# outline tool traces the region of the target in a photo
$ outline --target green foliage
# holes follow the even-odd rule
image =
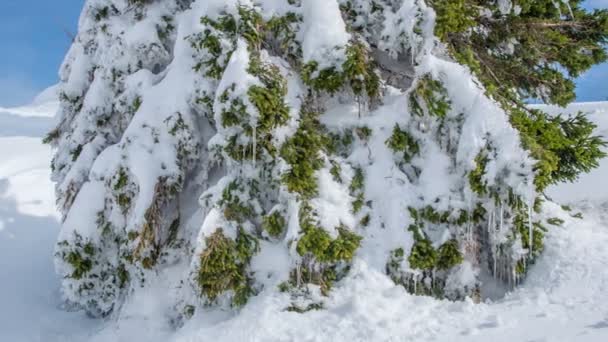
[[[354,193],[355,192],[363,190],[364,186],[364,182],[365,178],[364,177],[363,170],[360,168],[355,168],[355,174],[351,181],[351,183],[349,187],[349,190]]]
[[[303,308],[295,304],[292,304],[288,307],[285,310],[289,312],[304,313],[311,311],[322,310],[324,309],[324,306],[322,302],[318,303],[311,303],[307,305],[307,306]]]
[[[535,167],[535,184],[538,191],[542,191],[549,185],[559,182],[575,180],[581,172],[587,172],[598,165],[598,160],[606,155],[601,149],[606,145],[600,138],[592,136],[593,126],[582,114],[569,118],[551,117],[537,110],[530,110],[525,107],[523,99],[536,98],[548,103],[564,106],[575,99],[573,79],[594,65],[606,61],[608,56],[604,47],[608,41],[608,10],[586,11],[581,5],[581,1],[555,2],[551,0],[517,1],[521,13],[501,14],[494,1],[452,0],[432,0],[428,3],[434,8],[437,14],[435,33],[446,45],[458,62],[467,65],[482,83],[490,96],[494,97],[511,116],[511,122],[520,132],[524,146],[538,162]]]
[[[537,222],[532,222],[532,240],[530,240],[530,224],[528,215],[526,211],[527,208],[522,208],[519,213],[517,213],[513,220],[513,225],[520,238],[523,248],[530,250],[531,247],[531,256],[536,257],[541,253],[544,248],[544,234],[546,230],[544,227]]]
[[[278,210],[268,215],[263,218],[262,227],[270,236],[277,238],[281,236],[285,230],[287,224],[285,219]]]
[[[196,309],[195,306],[191,305],[186,305],[183,310],[182,312],[184,317],[187,319],[189,319],[193,317],[195,313]]]
[[[355,129],[355,132],[356,134],[361,140],[366,141],[370,138],[372,134],[372,130],[367,126],[360,126]]]
[[[129,239],[129,241],[133,241],[139,237],[139,232],[136,231],[136,230],[132,230],[128,233],[127,234],[127,239]]]
[[[423,229],[425,223],[439,224],[462,225],[470,220],[475,221],[474,213],[471,218],[469,214],[466,210],[461,210],[459,216],[454,218],[451,211],[440,212],[436,210],[430,205],[420,209],[408,208],[411,216],[415,223],[408,228],[413,234],[415,242],[409,254],[408,259],[411,268],[415,269],[430,270],[434,269],[441,270],[447,270],[459,264],[463,261],[463,257],[460,251],[458,241],[454,239],[449,240],[440,246],[437,250],[433,247],[431,242],[426,236]],[[402,254],[403,250],[397,250]],[[398,259],[399,255],[394,256]]]
[[[471,17],[474,15],[472,6],[467,6],[467,0],[430,0],[429,2],[436,12],[436,21],[435,34],[441,39],[446,40],[451,34],[464,33],[476,23]]]
[[[339,183],[342,183],[341,172],[341,167],[339,163],[335,161],[332,160],[331,162],[332,166],[330,169],[330,173],[335,181]]]
[[[422,269],[421,276],[409,272],[403,272],[402,265],[405,259],[404,250],[401,248],[397,248],[391,252],[386,267],[386,272],[396,284],[401,284],[410,294],[419,295],[433,296],[440,299],[445,298],[445,279],[436,276],[435,272],[429,269]],[[427,282],[428,278],[432,281]]]
[[[471,213],[465,210],[460,210],[458,216],[454,216],[455,210],[442,211],[437,211],[432,205],[428,205],[419,209],[411,207],[408,208],[410,215],[414,220],[417,226],[423,226],[425,222],[437,225],[438,224],[447,224],[460,226],[470,221],[477,222],[485,215],[485,212],[478,214],[474,213],[481,208],[482,211],[484,207],[478,207]]]
[[[124,188],[128,183],[129,179],[127,174],[124,168],[121,167],[118,172],[118,173],[115,177],[115,182],[113,188],[114,190],[118,191]]]
[[[362,208],[364,204],[365,198],[364,191],[363,193],[364,187],[364,182],[365,178],[363,172],[363,170],[359,167],[355,168],[355,174],[350,184],[349,188],[351,195],[355,197],[355,199],[352,204],[353,211],[356,215]]]
[[[325,91],[332,94],[336,92],[342,88],[344,83],[343,75],[334,67],[318,70],[319,66],[318,62],[312,61],[305,64],[302,68],[301,77],[305,84],[318,91]]]
[[[123,213],[127,213],[131,206],[131,198],[129,194],[125,193],[122,193],[117,196],[117,202],[118,204],[121,208]]]
[[[326,151],[330,154],[336,155],[340,155],[346,157],[348,156],[351,147],[354,141],[354,137],[351,130],[345,130],[341,132],[329,132],[325,138],[324,143]]]
[[[238,6],[238,16],[234,16],[226,13],[220,16],[215,20],[208,17],[201,17],[201,23],[207,27],[202,34],[202,35],[191,37],[190,41],[193,48],[198,51],[206,51],[209,57],[198,63],[194,68],[197,72],[204,68],[206,72],[205,76],[216,79],[220,79],[233,52],[236,48],[237,39],[241,37],[246,40],[251,51],[258,51],[261,45],[263,33],[261,30],[264,24],[261,16],[255,9],[244,6]]]
[[[135,114],[138,111],[142,104],[142,100],[140,96],[137,96],[133,101],[133,102],[129,111],[131,114]]]
[[[304,284],[313,284],[319,286],[322,295],[327,296],[329,293],[334,283],[345,276],[349,269],[349,267],[344,265],[318,264],[307,267],[305,263],[304,265],[291,271],[289,280],[280,284],[279,288],[281,292],[287,292],[292,291],[292,294],[298,294],[298,290],[301,290],[300,286]],[[308,295],[308,289],[304,289],[304,294]],[[305,262],[311,262],[309,260]]]
[[[80,279],[92,269],[92,261],[90,258],[82,256],[80,252],[76,251],[73,251],[66,255],[65,261],[73,267],[73,271],[70,277],[76,279]]]
[[[223,38],[222,31],[231,29],[231,23],[236,31],[236,25],[232,16],[225,16],[218,21],[214,21],[206,17],[201,18],[201,23],[209,27],[200,35],[190,37],[191,48],[199,52],[206,52],[209,56],[197,63],[193,68],[196,72],[203,71],[207,77],[215,79],[220,79],[226,67],[228,61],[235,47],[231,45],[226,52],[227,47],[223,45],[222,40]]]
[[[305,198],[313,198],[317,193],[318,188],[317,180],[314,173],[323,166],[323,161],[320,157],[319,153],[323,147],[323,138],[320,132],[321,130],[320,124],[316,113],[302,111],[300,125],[297,132],[282,145],[280,152],[281,157],[292,167],[282,175],[282,179],[289,191],[297,193]]]
[[[182,115],[180,112],[176,112],[175,114],[170,116],[164,121],[169,127],[169,134],[176,136],[178,132],[182,131],[186,131],[188,130],[188,126],[184,120]]]
[[[344,227],[337,228],[339,234],[337,238],[333,240],[327,231],[320,227],[316,226],[313,220],[311,210],[307,205],[304,205],[300,211],[300,226],[303,233],[298,242],[296,248],[297,252],[302,256],[309,254],[313,256],[318,262],[327,263],[334,263],[340,261],[350,261],[353,257],[360,244],[362,238]]]
[[[272,143],[272,130],[287,123],[289,119],[289,108],[285,101],[287,90],[286,82],[277,66],[263,62],[260,55],[260,51],[266,32],[266,24],[259,13],[251,7],[238,6],[238,17],[226,14],[214,20],[205,17],[201,21],[210,27],[198,44],[205,46],[211,44],[207,49],[213,57],[207,62],[203,62],[198,68],[210,63],[212,72],[220,78],[226,65],[215,67],[226,47],[222,47],[220,39],[212,34],[213,30],[229,42],[230,55],[236,47],[236,42],[240,36],[247,41],[250,54],[248,72],[259,79],[260,84],[251,86],[247,91],[247,99],[232,96],[237,84],[230,85],[218,97],[220,103],[226,104],[221,113],[221,124],[225,127],[236,126],[242,128],[247,139],[241,139],[239,143],[239,136],[234,135],[228,139],[228,143],[224,148],[229,157],[235,160],[258,159],[262,158],[264,149],[273,157],[276,149]],[[252,104],[258,115],[257,120],[252,120],[252,113],[248,112],[247,102]],[[209,108],[211,103],[211,97],[201,99]],[[243,140],[251,140],[244,147]]]
[[[167,16],[162,16],[161,20],[162,19],[164,23],[164,27],[160,25],[157,24],[156,27],[158,37],[162,40],[166,40],[169,36],[171,32],[175,30],[175,26],[173,25],[173,21],[171,17]]]
[[[369,224],[371,220],[371,218],[369,214],[367,214],[360,220],[359,224],[364,227],[367,227]]]
[[[446,242],[438,248],[438,255],[436,263],[436,268],[440,270],[446,270],[451,268],[463,262],[463,257],[459,249],[458,242],[454,239],[453,239]]]
[[[198,51],[205,51],[209,52],[209,58],[202,60],[194,68],[197,72],[204,68],[208,77],[220,79],[230,57],[236,47],[236,43],[239,38],[243,38],[247,43],[250,52],[255,59],[259,59],[259,52],[263,45],[266,47],[278,45],[278,52],[291,60],[296,61],[301,54],[301,50],[296,39],[297,23],[302,20],[298,15],[290,12],[283,16],[276,16],[267,21],[263,19],[262,15],[254,8],[246,6],[238,6],[238,15],[225,13],[214,20],[208,17],[201,18],[201,23],[208,27],[203,33],[190,39],[192,47]]]
[[[475,159],[476,165],[475,169],[471,170],[468,176],[469,180],[469,184],[472,190],[479,195],[484,195],[487,191],[487,182],[482,179],[486,171],[486,166],[488,161],[488,157],[482,152],[480,152]]]
[[[396,124],[393,129],[393,133],[390,138],[386,142],[387,146],[392,149],[396,153],[403,153],[403,157],[405,162],[409,162],[415,155],[419,153],[419,146],[416,140],[408,133],[400,129],[399,125]]]
[[[343,227],[339,227],[338,230],[339,234],[337,238],[333,240],[329,247],[329,249],[325,256],[325,259],[331,261],[348,261],[352,260],[357,249],[359,248],[362,238],[358,235],[350,231]]]
[[[224,188],[221,199],[218,204],[224,208],[224,216],[227,220],[242,223],[246,221],[254,216],[254,211],[250,204],[245,201],[242,201],[239,194],[243,194],[243,190],[238,181],[233,181]]]
[[[604,46],[608,40],[608,10],[587,11],[582,8],[580,0],[570,0],[567,4],[550,0],[528,1],[518,1],[516,5],[521,8],[521,13],[502,15],[493,0],[433,0],[428,3],[434,8],[437,14],[435,33],[447,46],[459,62],[469,65],[486,87],[493,95],[507,99],[511,102],[519,102],[517,96],[539,98],[546,102],[564,105],[574,99],[574,84],[572,80],[593,65],[605,61],[607,56]],[[518,42],[510,49],[504,49],[509,42]]]
[[[262,42],[262,27],[264,24],[263,18],[259,12],[252,8],[244,6],[238,6],[239,21],[237,29],[240,36],[246,40],[251,50],[258,50]]]
[[[253,160],[254,156],[253,151],[253,144],[243,144],[239,143],[239,135],[231,135],[227,140],[227,144],[223,148],[226,154],[232,159],[238,161]],[[257,160],[262,154],[262,145],[258,144],[256,147],[256,151],[255,155]]]
[[[346,47],[346,59],[342,66],[342,72],[335,67],[331,67],[319,70],[319,63],[316,61],[310,61],[302,67],[301,77],[305,84],[317,91],[324,91],[331,94],[335,93],[347,85],[351,88],[356,95],[366,94],[371,99],[377,98],[380,93],[380,79],[375,70],[375,65],[373,61],[369,56],[369,52],[365,46],[359,42],[355,42]]]
[[[96,10],[95,17],[95,21],[100,21],[107,18],[108,17],[110,8],[108,6],[104,6],[104,7],[97,9]]]
[[[247,109],[241,98],[236,98],[230,99],[230,93],[234,91],[236,87],[236,83],[234,83],[224,91],[219,97],[220,103],[226,103],[230,102],[230,105],[222,109],[221,116],[221,122],[222,126],[227,127],[235,126],[245,123],[248,116]]]
[[[285,97],[287,94],[287,89],[286,82],[279,71],[278,67],[260,62],[260,61],[253,57],[250,63],[249,72],[258,77],[263,86],[252,86],[248,91],[249,99],[259,112],[258,132],[267,133],[277,127],[286,124],[289,118],[289,108],[285,102]]]
[[[395,283],[399,282],[395,274],[400,273],[401,265],[405,259],[405,252],[403,248],[400,247],[390,252],[388,261],[386,267],[387,274],[389,274]]]
[[[61,134],[59,130],[58,129],[54,129],[52,130],[46,134],[42,141],[45,144],[51,144],[59,139],[59,138]]]
[[[553,225],[557,226],[561,226],[564,222],[565,221],[561,219],[556,217],[552,217],[552,218],[547,219],[547,223]]]
[[[65,240],[58,243],[58,250],[57,255],[61,257],[65,262],[71,266],[72,270],[71,274],[68,277],[79,280],[86,276],[92,269],[94,264],[93,260],[96,254],[97,250],[91,241],[85,242],[83,238],[79,234],[75,233],[74,238],[71,242]]]
[[[232,304],[237,307],[245,304],[250,296],[255,293],[251,286],[251,279],[247,270],[248,265],[253,255],[257,252],[258,246],[257,240],[240,229],[239,230],[235,241],[223,235],[222,228],[216,230],[213,234],[206,238],[206,247],[200,256],[200,268],[197,274],[197,282],[201,293],[205,295],[209,301],[213,302],[223,293],[232,289],[234,295],[232,299]]]
[[[414,242],[412,248],[408,257],[409,264],[412,269],[433,269],[437,262],[437,251],[433,247],[430,240],[426,239],[420,239]]]
[[[82,152],[83,148],[83,146],[79,144],[75,149],[70,152],[70,153],[72,157],[72,161],[75,162],[78,158]]]
[[[374,69],[375,64],[368,54],[367,48],[359,41],[348,46],[346,52],[346,60],[342,66],[345,79],[349,82],[352,89],[356,95],[360,95],[364,93],[370,98],[376,98],[379,96],[380,88],[380,79]]]
[[[355,199],[352,203],[353,214],[354,212],[355,214],[360,212],[364,204],[365,198],[363,193],[361,192],[355,195]]]
[[[279,52],[289,60],[293,61],[297,61],[301,55],[301,48],[296,38],[297,30],[296,24],[302,21],[300,16],[292,12],[288,12],[285,16],[276,16],[270,19],[266,24],[266,32],[271,34],[273,38],[279,42]]]
[[[124,264],[120,264],[116,271],[116,275],[118,279],[119,283],[119,287],[122,288],[127,284],[130,278],[130,276],[127,270],[126,269]]]
[[[443,86],[441,82],[432,78],[431,75],[427,74],[419,80],[416,87],[410,95],[410,99],[409,103],[413,113],[419,116],[423,116],[427,114],[444,119],[451,107],[451,103],[448,96],[447,91]]]
[[[129,4],[134,5],[139,5],[139,6],[143,5],[147,3],[149,3],[153,0],[127,0]]]
[[[536,110],[523,111],[523,110],[513,111],[511,119],[512,123],[520,132],[523,144],[537,161],[535,168],[536,174],[534,182],[538,190],[542,191],[549,185],[567,181],[575,181],[581,172],[588,172],[599,165],[599,160],[607,155],[604,149],[607,143],[599,137],[592,135],[596,125],[590,121],[581,113],[565,118],[561,116],[551,117],[544,113]]]

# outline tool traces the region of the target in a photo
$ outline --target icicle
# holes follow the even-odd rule
[[[256,161],[257,143],[257,135],[256,137],[257,131],[257,123],[254,123],[253,128],[253,135],[252,137],[253,141],[253,145],[252,160],[253,168],[255,171],[256,165]]]
[[[533,233],[532,214],[532,205],[530,202],[530,204],[528,207],[528,216],[529,236],[529,252],[531,256],[533,252]]]
[[[497,278],[497,273],[496,275],[497,269],[497,251],[493,251],[493,274],[494,278]]]
[[[297,287],[299,288],[301,285],[301,267],[300,263],[297,263],[296,266],[296,279]]]
[[[412,65],[416,65],[415,61],[416,55],[416,45],[417,44],[413,43],[411,45],[411,61]],[[416,39],[410,38],[412,41],[412,42]]]
[[[465,232],[465,239],[467,243],[468,246],[471,246],[472,238],[472,232],[473,228],[472,227],[473,215],[471,214],[473,210],[472,207],[472,202],[473,201],[469,200],[468,211],[468,215],[467,226]]]
[[[310,282],[313,278],[313,274],[316,274],[312,271],[315,270],[317,265],[314,265],[311,261],[308,266],[308,276],[309,274],[308,282]],[[318,266],[319,270],[321,267],[322,266]],[[320,270],[319,273],[322,273]]]
[[[497,267],[496,265],[497,263],[499,249],[498,251],[498,240],[495,235],[492,242],[493,246],[494,273],[495,278],[499,277],[496,277]],[[502,201],[500,203],[500,210],[499,229],[498,231],[501,235],[503,230],[504,207]]]
[[[502,234],[503,228],[503,218],[504,208],[501,200],[500,207],[500,223],[499,230]]]
[[[517,280],[516,268],[514,267],[512,267],[511,275],[512,279],[511,288],[513,288],[517,285],[516,278]]]
[[[491,213],[488,215],[488,219],[487,228],[488,233],[492,232],[491,231],[492,216]],[[491,236],[490,237],[491,239]]]

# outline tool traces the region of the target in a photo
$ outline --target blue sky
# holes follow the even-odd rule
[[[43,89],[58,82],[58,69],[71,42],[63,30],[76,31],[78,19],[84,0],[0,0],[0,106],[8,106],[26,103]]]
[[[69,46],[70,42],[65,30],[76,32],[78,19],[84,0],[0,0],[0,106],[10,106],[24,104],[31,100],[35,95],[48,86],[55,84],[58,80],[57,71]],[[608,100],[608,64],[603,64],[592,69],[578,80],[578,101],[589,101]],[[608,0],[588,0],[586,6],[604,8],[608,7]]]

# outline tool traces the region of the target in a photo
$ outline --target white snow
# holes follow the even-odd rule
[[[302,48],[304,62],[315,61],[320,62],[319,69],[334,66],[332,65],[325,65],[326,61],[340,60],[344,55],[343,49],[349,42],[350,36],[346,30],[344,22],[342,18],[337,0],[307,0],[302,2],[304,22]]]
[[[52,255],[59,228],[53,201],[53,189],[49,179],[50,148],[41,144],[42,126],[50,129],[54,110],[50,99],[17,110],[5,109],[0,112],[0,128],[8,121],[14,133],[7,129],[0,130],[0,299],[0,341],[202,341],[445,341],[605,341],[608,336],[608,271],[608,196],[606,176],[608,161],[604,161],[598,169],[574,183],[550,188],[549,195],[559,201],[573,204],[573,213],[583,211],[584,220],[573,218],[554,204],[546,204],[549,213],[566,221],[563,227],[550,226],[545,253],[533,267],[523,285],[502,299],[484,303],[438,301],[432,298],[409,295],[363,258],[358,258],[348,277],[340,283],[324,301],[325,309],[302,314],[282,311],[289,302],[287,295],[268,290],[251,300],[238,314],[211,310],[199,312],[180,330],[168,326],[162,310],[164,299],[171,296],[170,279],[183,269],[169,269],[159,276],[159,280],[129,300],[120,316],[101,320],[93,320],[62,307],[58,279],[54,272]],[[267,286],[274,286],[285,275],[271,274],[273,269],[285,269],[286,256],[284,250],[275,251],[264,248],[266,252],[256,257],[257,272],[268,273]],[[600,134],[608,134],[608,103],[588,103],[571,105],[568,111],[590,111]],[[37,109],[49,105],[45,116]]]
[[[70,312],[64,307],[59,290],[59,279],[53,267],[53,252],[59,229],[59,225],[50,173],[51,147],[42,144],[42,136],[53,127],[53,119],[58,103],[56,95],[48,96],[55,90],[51,89],[44,97],[39,97],[32,105],[12,109],[0,108],[0,341],[78,341],[83,339],[78,337],[89,333],[100,323],[90,319],[80,312]]]

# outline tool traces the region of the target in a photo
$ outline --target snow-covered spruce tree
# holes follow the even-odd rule
[[[509,287],[518,284],[543,248],[542,191],[549,184],[572,179],[596,166],[603,145],[584,116],[552,117],[522,105],[527,97],[564,105],[574,98],[571,78],[607,57],[602,47],[608,35],[607,11],[585,12],[578,1],[360,0],[87,0],[78,35],[61,69],[61,121],[46,139],[58,149],[52,167],[63,224],[56,251],[56,264],[67,300],[97,316],[109,315],[144,288],[166,288],[162,302],[177,322],[205,307],[240,307],[253,295],[280,296],[289,311],[319,310],[337,282],[370,268],[384,273],[411,292],[452,299],[482,295],[482,279],[493,278]]]

